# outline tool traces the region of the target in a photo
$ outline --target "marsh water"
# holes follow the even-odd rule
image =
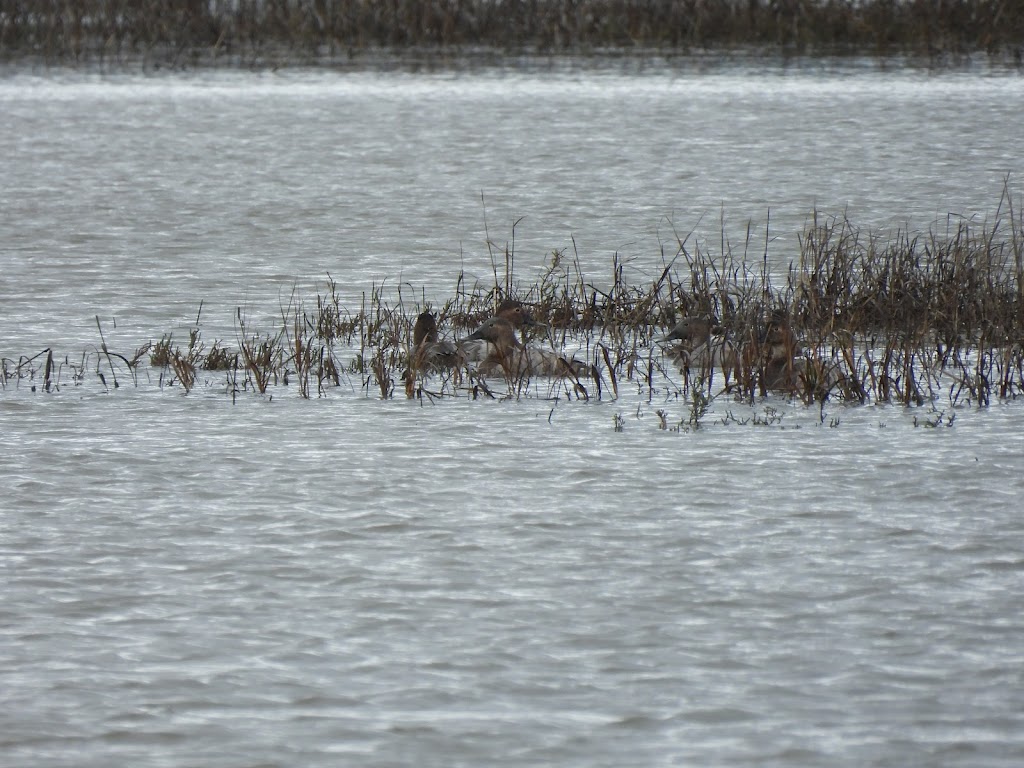
[[[293,386],[232,398],[213,374],[187,394],[148,368],[115,387],[89,364],[81,383],[66,376],[55,392],[14,381],[0,391],[0,765],[19,766],[1017,766],[1024,762],[1024,516],[1022,405],[803,406],[775,396],[742,409],[722,400],[695,430],[660,430],[656,409],[685,420],[685,403],[622,386],[617,399],[381,400],[354,375],[322,397],[304,401]],[[381,282],[414,303],[451,297],[458,279],[491,285],[512,252],[516,278],[530,283],[560,250],[597,283],[609,279],[616,254],[636,281],[654,279],[683,239],[720,252],[725,246],[784,271],[811,216],[844,216],[866,231],[945,231],[961,220],[994,221],[1006,178],[1019,201],[1024,83],[1018,72],[883,67],[869,62],[653,64],[567,61],[535,66],[337,72],[311,71],[118,74],[11,70],[0,79],[0,354],[11,361],[51,348],[66,367],[106,345],[124,354],[169,332],[185,339],[199,314],[205,338],[235,339],[237,318],[272,330],[286,307],[314,300],[331,279],[353,310]]]

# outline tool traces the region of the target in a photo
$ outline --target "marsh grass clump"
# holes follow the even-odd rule
[[[149,354],[150,364],[154,367],[160,368],[169,366],[173,355],[172,342],[172,335],[166,334],[157,342],[149,344]]]
[[[202,368],[212,371],[227,371],[237,366],[237,353],[222,344],[221,340],[215,340],[202,362]]]
[[[285,378],[287,371],[279,364],[287,352],[277,344],[278,339],[276,335],[253,333],[240,338],[240,353],[246,373],[245,384],[251,384],[258,393],[265,394],[272,381]]]
[[[360,328],[360,346],[357,356],[353,362],[353,372],[361,374],[366,390],[375,385],[382,399],[388,399],[394,394],[396,384],[402,377],[399,372],[408,367],[410,358],[410,321],[398,307],[390,305],[385,296],[383,284],[372,288],[367,307],[367,298],[364,293],[360,316],[366,320]]]
[[[161,371],[160,381],[190,390],[200,384],[202,370],[224,372],[232,396],[296,382],[302,398],[327,396],[348,380],[367,397],[431,400],[450,397],[613,401],[632,391],[641,401],[685,404],[679,427],[691,431],[706,423],[722,399],[752,405],[769,398],[788,399],[811,406],[834,402],[937,406],[983,405],[1024,395],[1024,221],[1007,188],[991,223],[954,217],[930,232],[864,233],[843,216],[816,215],[802,234],[787,270],[770,267],[767,232],[763,256],[752,263],[732,250],[723,234],[720,252],[687,235],[664,247],[653,279],[631,280],[628,262],[613,253],[603,274],[585,275],[576,252],[552,251],[533,283],[516,279],[513,246],[495,250],[493,282],[471,282],[460,272],[450,296],[428,296],[385,281],[360,294],[355,307],[347,307],[334,280],[309,300],[292,295],[273,327],[258,330],[239,307],[235,314],[235,344],[204,344],[199,314],[182,343],[169,333],[126,356],[108,348],[98,319],[99,346],[79,364],[59,360],[51,351],[1,362],[0,375],[4,388],[28,380],[41,382],[43,391],[58,389],[66,372],[77,385],[90,372],[106,387],[136,376],[142,359]],[[496,313],[510,306],[520,319],[500,344],[478,334],[480,328],[501,329]],[[466,343],[486,344],[474,359]]]
[[[130,362],[130,367],[135,368],[141,359],[148,356],[151,367],[167,370],[172,374],[167,384],[178,383],[187,393],[195,386],[200,370],[215,371],[228,371],[238,366],[237,353],[233,352],[219,340],[215,340],[208,351],[202,339],[202,333],[197,314],[196,325],[189,330],[188,344],[184,346],[175,344],[173,334],[164,334],[158,342],[148,342],[136,351],[134,361]]]
[[[1010,194],[1005,192],[995,224],[987,227],[965,219],[952,219],[945,234],[912,235],[902,231],[889,240],[863,236],[846,219],[816,220],[802,238],[799,262],[789,271],[793,318],[809,345],[812,359],[824,370],[833,363],[843,370],[842,389],[854,399],[921,404],[933,398],[937,390],[949,385],[951,399],[987,403],[994,389],[1002,399],[1020,394],[1021,339],[1024,328],[1024,272],[1020,211],[1014,211]]]

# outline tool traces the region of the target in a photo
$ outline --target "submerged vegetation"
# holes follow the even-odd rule
[[[780,398],[820,406],[831,402],[896,404],[942,408],[1012,399],[1024,394],[1024,218],[1007,187],[993,221],[983,224],[952,217],[943,233],[863,233],[844,217],[816,217],[799,238],[799,251],[783,273],[770,268],[767,251],[755,264],[736,257],[727,245],[717,255],[684,235],[664,249],[657,277],[642,285],[629,282],[621,259],[613,257],[610,274],[594,280],[583,273],[577,255],[556,250],[537,279],[527,284],[515,278],[515,252],[492,250],[494,284],[469,286],[459,274],[452,295],[433,300],[377,285],[346,304],[343,288],[329,278],[325,290],[310,299],[291,298],[274,329],[255,329],[240,309],[234,316],[234,340],[203,340],[200,309],[186,339],[167,334],[125,355],[109,350],[98,318],[99,348],[75,361],[50,351],[0,361],[2,388],[30,387],[48,392],[79,385],[91,374],[107,389],[156,377],[162,387],[221,389],[230,395],[279,393],[294,385],[303,399],[347,391],[370,397],[433,400],[452,397],[615,401],[625,390],[645,403],[682,402],[690,413],[676,428],[697,429],[715,402],[755,404]],[[767,410],[754,423],[774,424],[776,412]],[[657,411],[664,429],[669,427],[665,413]]]
[[[511,53],[572,54],[617,51],[655,51],[666,53],[745,48],[784,53],[943,56],[985,53],[1019,63],[1024,55],[1024,5],[997,0],[950,2],[931,0],[651,0],[642,3],[619,0],[463,0],[372,2],[361,0],[78,0],[73,3],[51,0],[13,0],[0,7],[0,58],[39,57],[54,62],[145,60],[158,64],[185,66],[222,62],[252,65],[338,61],[374,51],[432,51],[451,56],[482,50]]]

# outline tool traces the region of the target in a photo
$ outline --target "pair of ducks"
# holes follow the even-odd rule
[[[457,369],[470,364],[481,375],[501,375],[507,377],[582,375],[586,372],[586,363],[570,358],[566,358],[552,351],[527,346],[521,342],[516,332],[525,327],[538,325],[521,302],[509,298],[500,303],[494,315],[484,321],[476,331],[457,343],[439,339],[436,320],[432,313],[424,312],[417,317],[413,335],[414,351],[414,365],[421,370]]]
[[[685,317],[659,342],[681,342],[669,352],[682,372],[719,368],[740,381],[742,372],[754,372],[767,390],[792,391],[798,387],[807,361],[799,357],[800,351],[785,314],[776,311],[764,328],[751,330],[749,338],[738,344],[723,338],[723,330],[714,317],[705,314]]]

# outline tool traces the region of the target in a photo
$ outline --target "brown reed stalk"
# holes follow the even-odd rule
[[[44,372],[44,389],[47,393],[51,391],[52,382],[51,377],[53,366],[53,358],[52,349],[47,349],[47,354]]]
[[[182,354],[180,349],[176,349],[173,354],[170,361],[170,366],[186,394],[190,392],[195,383],[196,377],[196,367],[193,361],[191,361],[187,355]]]
[[[381,399],[390,399],[394,393],[396,380],[401,378],[399,371],[408,367],[407,340],[410,323],[399,308],[390,306],[384,295],[385,283],[373,286],[370,297],[370,307],[366,308],[366,297],[363,293],[363,308],[361,314],[365,321],[360,331],[360,349],[357,367],[364,375],[364,387],[369,391],[371,381],[376,383]]]
[[[241,356],[245,366],[247,381],[251,381],[259,394],[266,394],[271,381],[281,369],[275,364],[284,357],[277,346],[281,337],[262,336],[247,331],[246,323],[240,307],[235,310],[238,327],[236,333]]]

